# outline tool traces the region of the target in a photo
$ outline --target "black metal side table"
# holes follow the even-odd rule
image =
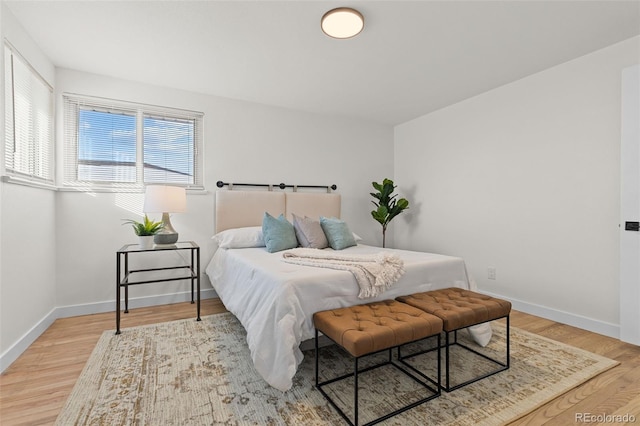
[[[152,283],[183,280],[187,279],[191,280],[191,304],[196,303],[194,300],[194,285],[195,283],[197,297],[197,321],[201,321],[200,314],[200,248],[194,241],[186,241],[168,245],[157,245],[152,248],[146,249],[141,248],[138,244],[127,244],[117,251],[116,258],[116,334],[120,334],[121,287],[124,287],[124,300],[125,306],[124,313],[128,313],[128,298],[129,286]],[[188,265],[141,269],[129,269],[129,256],[137,253],[150,252],[161,252],[164,251],[190,251],[190,262]],[[184,275],[136,281],[132,279],[134,274],[145,272],[176,270],[185,269]]]

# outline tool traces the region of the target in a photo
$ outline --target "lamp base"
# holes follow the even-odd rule
[[[164,212],[162,216],[163,228],[159,233],[154,235],[154,243],[158,245],[168,245],[175,244],[178,239],[178,234],[173,227],[170,221],[170,216],[168,212]]]
[[[178,240],[178,233],[167,233],[161,232],[159,233],[154,235],[154,243],[158,245],[166,245],[175,244]]]

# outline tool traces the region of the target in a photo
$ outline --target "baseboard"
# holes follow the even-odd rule
[[[58,315],[56,318],[62,318],[108,312],[115,312],[115,300],[94,303],[88,304],[64,306],[56,308]],[[192,300],[190,291],[152,296],[129,298],[129,309],[161,305],[183,302]],[[203,289],[201,292],[201,299],[206,299],[218,297],[214,289]]]
[[[508,300],[512,303],[512,308],[515,310],[547,319],[560,323],[576,327],[585,330],[610,337],[619,339],[620,333],[620,325],[609,323],[578,315],[526,302],[501,295],[483,291],[483,293],[491,296]]]
[[[0,373],[4,372],[35,340],[50,327],[57,318],[56,314],[56,310],[55,308],[42,319],[26,333],[13,345],[3,353],[0,356]]]
[[[115,300],[110,301],[86,304],[57,307],[50,312],[0,356],[0,373],[5,371],[39,336],[51,326],[56,319],[84,315],[108,312],[115,312]],[[191,297],[190,291],[153,296],[133,298],[129,298],[129,309],[144,307],[162,305],[190,301]],[[201,292],[201,299],[218,298],[217,294],[214,289],[203,289]],[[114,330],[115,328],[115,313],[114,315]]]

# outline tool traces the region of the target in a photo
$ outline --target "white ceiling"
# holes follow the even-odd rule
[[[4,1],[19,21],[56,66],[197,92],[320,113],[360,118],[395,125],[601,48],[640,34],[640,1],[349,1],[343,2],[325,1],[43,1]],[[355,38],[341,41],[327,37],[320,31],[320,18],[328,9],[349,5],[361,11],[365,18],[365,30]]]

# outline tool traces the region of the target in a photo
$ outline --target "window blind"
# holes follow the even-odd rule
[[[196,124],[194,119],[180,119],[163,116],[145,115],[143,124],[144,132],[143,154],[144,158],[144,183],[161,183],[166,182],[186,184],[194,184],[195,170],[195,156]]]
[[[88,107],[80,107],[78,111],[77,172],[77,181],[108,182],[136,182],[136,116],[122,111],[101,110]]]
[[[5,173],[33,181],[53,183],[54,179],[53,105],[53,90],[31,66],[9,44],[4,45],[5,64]]]
[[[138,190],[146,183],[159,183],[180,185],[189,188],[202,188],[200,148],[202,143],[202,114],[189,111],[146,105],[123,101],[64,94],[65,151],[64,160],[64,184],[70,186],[106,187]]]

